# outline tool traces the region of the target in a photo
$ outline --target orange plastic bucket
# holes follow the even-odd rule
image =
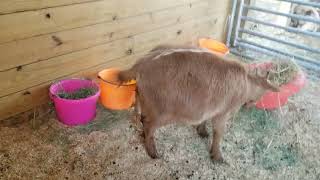
[[[104,106],[109,109],[116,110],[122,110],[127,109],[131,107],[135,100],[135,98],[136,82],[133,80],[125,84],[121,85],[119,85],[118,76],[120,70],[112,68],[110,69],[106,69],[98,73],[98,77],[100,80],[100,88],[101,92],[100,96],[100,100],[103,105]]]
[[[208,49],[214,52],[215,53],[222,55],[225,55],[229,53],[229,49],[225,44],[213,39],[207,38],[203,38],[199,39],[199,43],[198,41],[200,47]]]

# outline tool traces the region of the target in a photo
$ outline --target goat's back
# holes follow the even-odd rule
[[[232,106],[243,103],[241,98],[245,92],[246,88],[246,71],[243,65],[234,61],[224,59],[211,53],[198,51],[196,52],[186,50],[168,53],[159,55],[150,60],[138,62],[134,67],[135,69],[139,94],[142,98],[143,103],[148,110],[158,115],[166,114],[168,118],[176,118],[169,120],[181,121],[204,120],[218,113],[222,113]]]

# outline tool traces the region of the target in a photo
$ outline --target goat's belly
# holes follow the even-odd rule
[[[210,111],[202,113],[196,115],[194,114],[189,114],[191,115],[187,117],[185,116],[180,116],[176,114],[175,116],[177,116],[172,120],[177,121],[182,124],[193,125],[198,125],[205,121],[210,120],[216,115],[216,111]]]
[[[200,120],[192,120],[185,123],[184,124],[190,125],[194,126],[199,125],[203,122],[209,119],[202,119]]]

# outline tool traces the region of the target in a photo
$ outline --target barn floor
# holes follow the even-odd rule
[[[174,125],[159,129],[156,134],[158,150],[161,155],[161,159],[153,160],[147,156],[142,145],[138,126],[130,122],[129,112],[111,112],[99,107],[97,117],[93,122],[86,126],[71,128],[65,126],[56,121],[54,112],[42,119],[38,119],[36,125],[31,126],[31,122],[20,124],[0,124],[0,179],[150,179],[311,179],[320,179],[320,147],[319,143],[320,135],[320,100],[319,93],[320,83],[309,82],[304,90],[296,96],[292,98],[288,104],[280,110],[269,112],[254,109],[243,110],[234,117],[224,138],[222,147],[225,158],[230,165],[213,164],[209,158],[208,151],[208,145],[211,139],[201,139],[192,127]]]

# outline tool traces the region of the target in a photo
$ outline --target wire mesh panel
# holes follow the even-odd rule
[[[283,56],[294,59],[299,64],[307,68],[320,70],[320,0],[307,1],[297,0],[233,0],[232,11],[229,20],[229,26],[227,36],[227,44],[230,48],[232,53],[255,59],[261,58],[258,54],[262,54],[276,56]]]

